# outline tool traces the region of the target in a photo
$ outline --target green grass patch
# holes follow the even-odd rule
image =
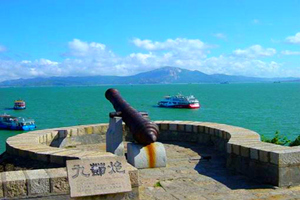
[[[155,187],[162,187],[161,183],[159,182],[161,181],[159,181],[155,183],[154,186]]]

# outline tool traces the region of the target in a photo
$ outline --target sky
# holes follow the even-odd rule
[[[170,66],[199,71],[209,74],[219,74],[238,75],[258,77],[300,77],[300,0],[275,1],[271,0],[212,0],[208,1],[200,0],[150,0],[126,0],[88,1],[70,0],[0,0],[0,81],[23,78],[62,76],[81,76],[108,75],[127,76],[156,69],[165,66]]]

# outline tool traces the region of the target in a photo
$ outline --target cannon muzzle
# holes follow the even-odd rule
[[[156,141],[159,133],[159,130],[157,125],[149,120],[144,118],[141,114],[126,102],[121,96],[118,90],[114,89],[111,88],[106,91],[105,96],[112,104],[116,112],[120,113],[122,119],[128,127],[130,131],[133,135],[133,137],[138,143],[142,144],[147,145]]]

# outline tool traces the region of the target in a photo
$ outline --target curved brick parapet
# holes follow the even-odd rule
[[[64,165],[66,160],[71,159],[76,159],[93,157],[102,156],[113,156],[113,154],[107,152],[91,151],[82,151],[73,149],[61,148],[53,147],[51,144],[58,140],[62,140],[66,138],[88,134],[105,134],[108,124],[98,124],[96,125],[78,126],[70,127],[49,129],[33,131],[21,134],[8,138],[6,142],[6,152],[11,155],[14,155],[24,157],[28,157],[32,159],[37,160],[53,163]]]
[[[258,180],[280,186],[296,185],[300,184],[300,179],[299,175],[300,169],[300,147],[288,147],[262,142],[260,140],[260,135],[253,131],[239,127],[222,124],[202,122],[184,121],[156,121],[160,129],[159,141],[183,141],[214,145],[217,150],[224,151],[227,156],[227,167],[249,176]],[[87,134],[99,134],[104,136],[109,124],[96,124],[91,125],[68,127],[34,131],[11,137],[6,141],[6,149],[9,154],[24,157],[29,157],[36,160],[44,161],[53,163],[64,164],[67,159],[84,158],[98,156],[106,156],[113,155],[105,152],[91,151],[82,151],[74,149],[52,147],[56,141],[71,137],[81,136]],[[125,135],[124,137],[130,140],[130,134],[124,131]]]

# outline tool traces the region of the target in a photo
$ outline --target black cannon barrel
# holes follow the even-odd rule
[[[133,135],[133,137],[138,143],[142,144],[147,145],[156,141],[158,136],[159,132],[158,126],[154,123],[145,118],[136,110],[125,101],[121,96],[118,90],[111,88],[106,91],[105,96],[112,104],[116,112],[121,112],[122,119],[128,127],[130,131]]]

